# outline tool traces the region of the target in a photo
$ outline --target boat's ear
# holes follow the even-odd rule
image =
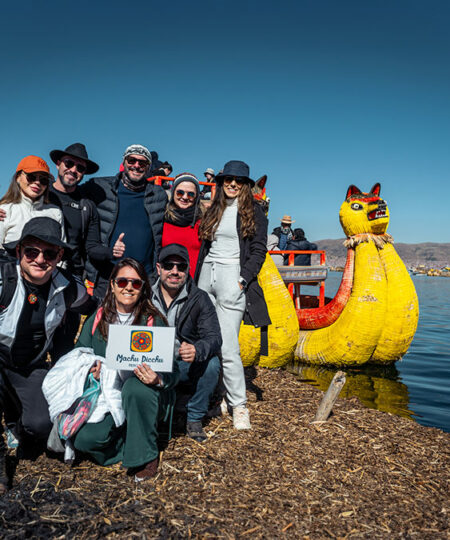
[[[349,185],[345,199],[345,200],[349,199],[352,196],[358,194],[362,194],[361,190],[357,187],[354,185]]]
[[[263,175],[263,176],[259,178],[256,182],[256,186],[258,186],[258,188],[263,189],[265,186],[267,179],[267,175]]]
[[[380,183],[377,183],[371,188],[370,193],[375,195],[378,196],[379,196],[381,187]]]

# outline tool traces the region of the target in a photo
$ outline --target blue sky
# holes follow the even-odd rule
[[[241,159],[249,163],[254,179],[266,173],[271,200],[270,227],[276,226],[283,213],[291,214],[312,240],[343,237],[337,212],[351,182],[366,191],[378,180],[391,212],[390,232],[398,242],[450,241],[448,201],[450,196],[450,4],[446,1],[306,1],[286,2],[242,1],[140,2],[50,1],[3,5],[0,26],[0,93],[2,174],[0,180],[3,193],[21,157],[32,153],[48,159],[49,151],[78,141],[86,143],[90,157],[100,164],[100,175],[116,174],[124,148],[131,143],[145,144],[173,164],[175,172],[189,171],[200,176],[206,167],[221,168],[228,159]]]

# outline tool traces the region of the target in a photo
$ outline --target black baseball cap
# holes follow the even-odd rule
[[[185,246],[176,243],[172,243],[162,248],[159,254],[158,262],[162,262],[172,256],[177,256],[183,259],[189,266],[189,255],[188,251]]]

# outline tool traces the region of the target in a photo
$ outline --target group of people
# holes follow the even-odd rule
[[[295,222],[290,215],[284,214],[280,221],[280,226],[275,228],[268,237],[267,242],[267,247],[268,251],[315,251],[318,249],[316,244],[308,241],[302,228],[298,228],[292,229],[292,226]],[[294,263],[297,266],[311,266],[311,254],[305,253],[295,254]],[[272,253],[272,258],[277,266],[289,265],[289,254],[280,254]]]
[[[163,432],[170,438],[173,410],[180,385],[189,389],[186,411],[186,434],[201,443],[207,439],[202,422],[221,377],[225,391],[222,409],[231,413],[236,430],[251,429],[238,337],[241,323],[267,328],[271,321],[257,277],[267,252],[267,218],[252,196],[253,181],[247,163],[230,160],[214,179],[216,193],[205,211],[198,179],[191,173],[178,174],[168,192],[152,180],[152,154],[145,146],[134,144],[125,149],[118,175],[82,181],[85,174],[95,174],[100,166],[90,159],[84,144],[78,143],[49,153],[58,173],[54,179],[44,158],[29,155],[20,161],[6,193],[0,200],[0,349],[0,491],[6,491],[4,424],[10,446],[18,445],[18,456],[26,457],[44,447],[72,454],[78,450],[103,466],[121,461],[138,482],[157,474],[159,445]],[[145,363],[128,372],[112,370],[104,364],[110,324],[175,327],[174,359],[172,373],[158,373]],[[82,410],[93,394],[97,396],[88,412]],[[88,316],[75,344],[82,314]]]

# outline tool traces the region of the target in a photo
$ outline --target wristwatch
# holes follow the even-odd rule
[[[242,277],[240,277],[238,281],[243,287],[245,289],[246,289],[248,284],[246,280]]]

